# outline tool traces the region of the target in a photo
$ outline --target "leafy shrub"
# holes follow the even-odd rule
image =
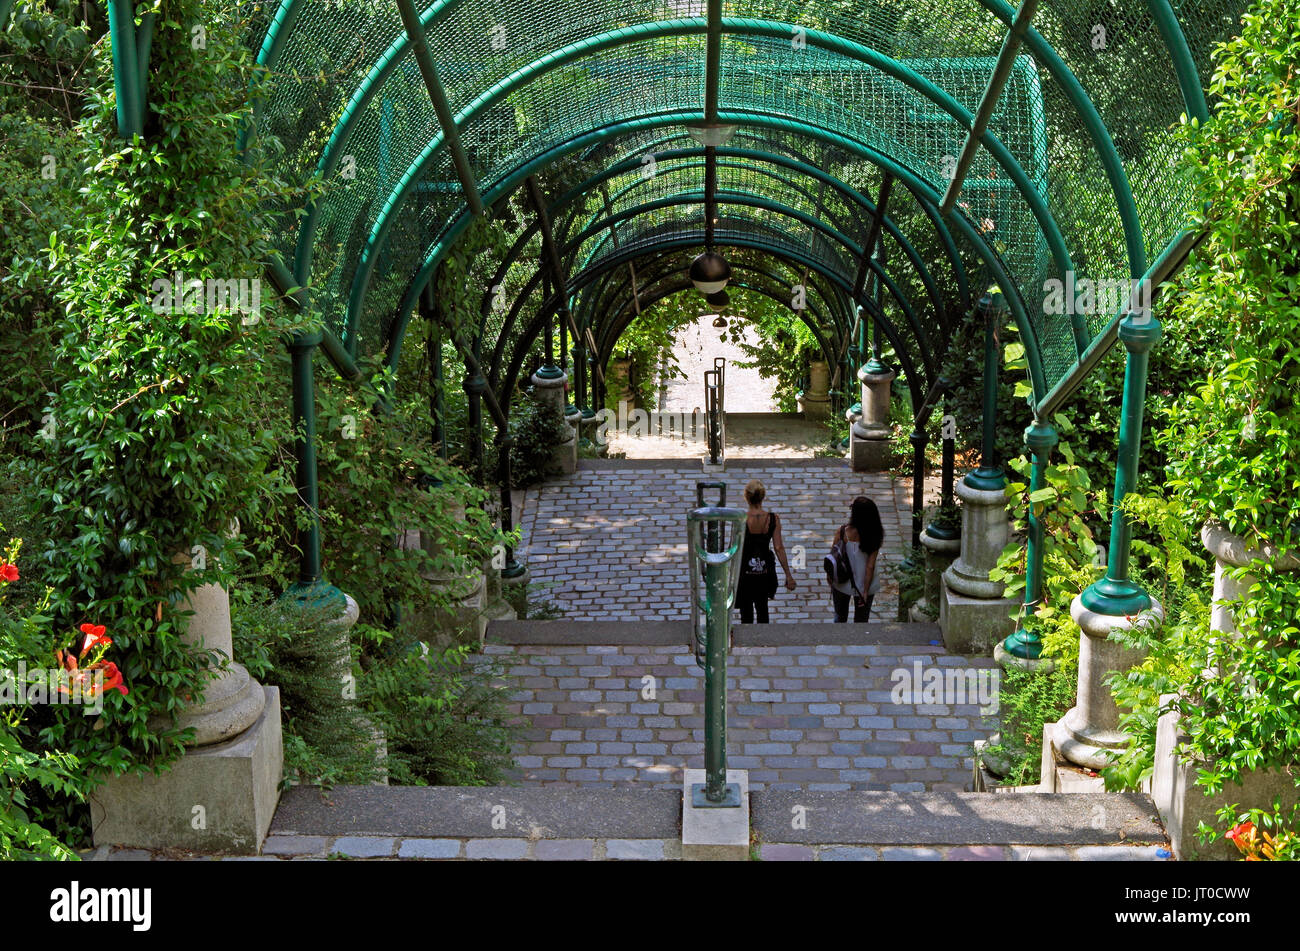
[[[517,402],[511,413],[509,430],[513,441],[510,450],[512,488],[520,488],[536,484],[554,472],[551,460],[555,446],[568,439],[572,432],[559,409],[553,403],[525,398]]]
[[[379,778],[381,773],[374,736],[357,698],[351,654],[341,659],[339,629],[331,624],[331,611],[285,610],[283,606],[253,597],[254,603],[232,605],[232,631],[235,654],[255,678],[279,686],[283,720],[286,781],[296,776],[299,781],[324,785],[369,783]]]
[[[504,706],[509,688],[497,683],[502,669],[495,663],[467,663],[468,647],[457,646],[438,653],[410,652],[388,662],[371,664],[359,682],[361,698],[387,736],[387,764],[391,782],[414,785],[490,785],[500,783],[513,763],[511,752],[512,733]]]

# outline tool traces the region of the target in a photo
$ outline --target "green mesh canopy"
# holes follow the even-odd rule
[[[1182,114],[1204,118],[1211,49],[1235,30],[1244,3],[1237,1],[1043,0],[998,79],[1004,83],[966,165],[951,210],[940,210],[1017,14],[1002,0],[848,0],[816,5],[768,0],[719,2],[444,0],[413,9],[430,56],[423,69],[398,5],[358,0],[285,0],[277,7],[251,7],[249,41],[266,73],[259,79],[257,119],[246,145],[276,142],[275,159],[289,175],[322,175],[324,192],[304,216],[286,208],[279,250],[295,281],[309,288],[333,346],[353,359],[392,357],[422,291],[478,203],[487,208],[559,162],[576,177],[550,189],[548,210],[571,287],[564,303],[591,335],[612,333],[640,299],[670,288],[704,238],[705,202],[716,198],[715,244],[748,250],[737,281],[775,298],[808,281],[816,326],[833,353],[859,304],[881,321],[918,386],[934,381],[955,321],[990,284],[997,285],[1027,348],[1036,406],[1064,398],[1113,338],[1116,310],[1057,315],[1044,306],[1044,283],[1052,278],[1114,282],[1168,276],[1186,254],[1189,189],[1179,175],[1175,129]],[[517,347],[491,337],[544,320],[551,281],[538,275],[508,318],[484,327],[483,348],[504,358]],[[716,150],[716,193],[706,195],[705,148],[690,129],[705,120],[732,131]],[[628,264],[653,278],[632,293]],[[882,217],[876,204],[886,177],[894,185]],[[881,237],[873,259],[867,240],[878,217]]]

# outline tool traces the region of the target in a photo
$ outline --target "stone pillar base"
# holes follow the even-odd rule
[[[882,471],[890,469],[895,461],[888,432],[867,434],[856,423],[850,430],[850,462],[852,471]]]
[[[483,644],[488,620],[485,601],[486,583],[484,574],[480,571],[468,576],[448,579],[428,578],[432,590],[449,595],[452,600],[449,605],[430,608],[413,615],[411,621],[419,638],[434,646],[447,647],[457,644],[468,644],[475,648]]]
[[[829,396],[824,394],[820,395],[813,393],[800,393],[797,397],[797,404],[799,410],[807,420],[819,420],[828,419],[831,415],[831,402]]]
[[[509,577],[503,574],[501,580],[501,587],[502,595],[512,608],[517,619],[523,619],[527,618],[528,604],[528,592],[530,576],[530,572],[525,568],[523,572],[513,577]]]
[[[578,455],[578,441],[576,434],[570,436],[567,440],[555,446],[552,453],[550,464],[550,469],[557,474],[566,475],[574,473],[577,469]]]
[[[962,654],[987,654],[998,643],[1015,630],[1015,623],[1012,616],[1019,603],[1009,598],[982,598],[960,593],[951,588],[945,577],[939,592],[939,622],[945,647],[950,652]]]
[[[205,851],[257,852],[266,836],[278,801],[283,769],[283,741],[278,687],[259,687],[264,693],[263,710],[252,726],[225,742],[189,750],[162,776],[111,776],[90,797],[94,844],[154,848],[172,847]]]
[[[1130,628],[1134,622],[1126,618],[1099,614],[1085,607],[1077,596],[1071,605],[1071,615],[1081,630],[1076,704],[1061,720],[1047,728],[1057,749],[1066,761],[1090,769],[1099,770],[1112,763],[1111,755],[1127,747],[1129,736],[1119,728],[1119,710],[1104,680],[1111,671],[1125,671],[1141,661],[1143,654],[1108,638],[1114,628]],[[1153,598],[1151,612],[1158,620],[1163,621],[1163,609]]]
[[[909,608],[909,619],[914,622],[931,622],[937,619],[939,609],[939,590],[941,586],[943,572],[949,568],[960,551],[960,536],[953,538],[939,538],[932,535],[927,531],[921,533],[920,542],[925,551],[925,587],[923,596]]]

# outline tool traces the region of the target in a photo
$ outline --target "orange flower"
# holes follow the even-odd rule
[[[91,649],[101,645],[106,647],[112,644],[112,640],[106,636],[106,628],[102,625],[95,625],[88,623],[80,624],[80,629],[86,636],[79,656],[84,657]]]

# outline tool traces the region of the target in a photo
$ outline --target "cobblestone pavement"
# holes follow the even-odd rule
[[[579,861],[605,860],[658,861],[681,859],[681,841],[674,839],[547,839],[503,838],[433,838],[366,836],[270,836],[264,844],[261,856],[212,855],[185,852],[103,848],[85,854],[84,859],[102,861],[209,861],[436,860],[500,860]],[[757,858],[764,861],[1034,861],[1168,861],[1168,850],[1157,846],[1099,846],[1055,847],[985,845],[938,847],[898,846],[878,847],[850,844],[817,845],[766,843],[757,847]]]
[[[933,647],[823,646],[733,647],[729,660],[728,766],[748,770],[751,789],[886,790],[897,792],[968,789],[972,775],[972,743],[995,731],[995,724],[979,712],[996,694],[997,665],[989,658],[966,659]],[[608,787],[682,782],[682,767],[703,767],[703,673],[687,647],[601,646],[485,646],[485,657],[502,656],[510,683],[517,684],[510,710],[529,722],[515,751],[518,771],[512,778],[526,785],[566,784]],[[970,701],[958,704],[924,704],[902,691],[902,670],[912,682],[934,667],[953,671],[954,691],[947,698]]]
[[[706,477],[698,467],[667,462],[660,468],[584,468],[573,474],[551,480],[526,492],[520,524],[523,538],[520,554],[531,574],[534,600],[549,602],[573,620],[681,620],[689,618],[685,531],[687,512],[695,506],[695,483]],[[829,592],[822,570],[822,559],[854,496],[865,493],[879,505],[885,533],[882,568],[900,561],[911,539],[910,486],[886,473],[853,473],[846,464],[809,463],[805,465],[729,464],[722,476],[707,476],[728,483],[728,503],[743,505],[743,488],[750,478],[761,478],[768,490],[767,507],[781,515],[785,545],[798,588],[792,593],[782,587],[770,606],[772,621],[833,621]],[[897,584],[886,574],[871,613],[874,620],[894,619],[897,609]]]

